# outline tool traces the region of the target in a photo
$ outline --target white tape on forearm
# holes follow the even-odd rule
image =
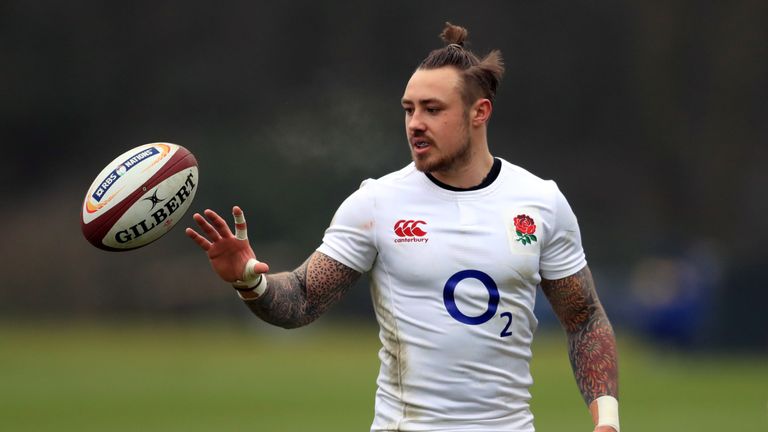
[[[612,396],[605,395],[597,398],[596,400],[598,409],[598,417],[597,426],[611,426],[618,432],[620,432],[619,423],[618,400]]]
[[[242,280],[238,280],[233,283],[234,287],[240,289],[248,288],[253,290],[258,296],[264,293],[267,287],[267,281],[265,276],[261,273],[255,273],[254,266],[260,262],[254,258],[252,258],[247,262],[243,273]]]

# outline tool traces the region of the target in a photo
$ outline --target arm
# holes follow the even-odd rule
[[[204,215],[194,214],[193,218],[205,236],[190,228],[184,232],[205,252],[214,271],[225,281],[234,285],[241,297],[255,314],[266,321],[285,328],[295,328],[310,323],[340,299],[361,274],[319,252],[315,252],[304,264],[292,272],[287,272],[266,276],[269,266],[258,261],[247,239],[247,228],[242,210],[238,207],[234,207],[235,233],[232,233],[226,221],[213,211],[205,210]],[[260,295],[246,287],[255,288],[262,285],[262,278],[266,278],[266,290]]]
[[[241,295],[250,309],[258,316],[265,321],[284,328],[294,328],[308,324],[316,319],[332,305],[339,301],[359,277],[360,273],[319,252],[315,252],[299,267],[293,271],[267,276],[268,287],[264,294],[254,299],[249,299],[247,294]]]
[[[556,280],[542,280],[541,286],[556,315],[567,334],[569,357],[578,387],[593,416],[593,420],[597,423],[598,411],[597,398],[603,396],[618,397],[618,370],[615,338],[612,327],[598,298],[591,273],[588,267],[584,268],[571,276]],[[601,426],[596,431],[612,431],[613,428]]]

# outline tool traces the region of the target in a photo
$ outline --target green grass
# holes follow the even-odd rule
[[[737,431],[768,432],[768,356],[755,356],[695,355],[656,350],[635,341],[626,341],[619,337],[620,388],[620,414],[622,431],[685,431],[708,432]],[[575,385],[566,353],[564,336],[551,335],[539,339],[534,345],[534,360],[532,366],[535,381],[532,405],[536,417],[537,431],[591,430],[591,418],[583,411],[585,406]]]
[[[242,324],[80,324],[22,324],[5,322],[0,328],[0,431],[240,431],[368,431],[373,409],[378,343],[375,329],[364,326],[312,326],[292,332]],[[654,351],[636,342],[620,343],[622,431],[681,430],[702,432],[730,430],[767,432],[768,428],[768,359],[764,357],[707,358]],[[538,431],[591,431],[591,421],[573,382],[562,336],[540,334],[535,346],[533,402]]]

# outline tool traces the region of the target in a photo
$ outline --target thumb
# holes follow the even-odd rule
[[[256,258],[251,258],[246,264],[243,273],[242,280],[245,281],[255,280],[259,274],[268,272],[269,266],[265,263],[259,262]]]
[[[252,270],[255,274],[267,273],[269,271],[269,267],[268,264],[262,262],[258,262],[253,265]]]

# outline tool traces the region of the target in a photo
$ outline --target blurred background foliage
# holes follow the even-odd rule
[[[707,394],[693,385],[722,370],[742,371],[738,380],[713,381],[711,391],[743,394],[753,427],[766,418],[768,329],[766,269],[768,156],[768,4],[764,0],[636,2],[496,1],[173,2],[19,1],[0,1],[0,178],[3,182],[0,307],[4,330],[0,346],[10,393],[36,390],[44,399],[12,399],[33,406],[63,400],[50,389],[72,384],[65,377],[80,377],[80,385],[109,385],[94,366],[93,350],[114,363],[112,340],[126,338],[140,358],[176,354],[159,374],[163,375],[192,354],[155,340],[184,340],[185,329],[155,334],[142,327],[134,333],[89,330],[104,322],[169,322],[198,329],[213,321],[265,331],[210,270],[203,254],[182,233],[192,214],[162,240],[136,252],[108,253],[93,248],[81,236],[77,219],[86,189],[103,166],[123,151],[146,142],[168,141],[184,145],[198,157],[202,181],[192,211],[211,208],[227,214],[233,203],[245,208],[255,251],[276,270],[295,268],[316,248],[337,206],[366,178],[380,176],[409,163],[399,100],[410,74],[429,50],[442,46],[437,36],[446,19],[469,28],[471,47],[480,54],[500,48],[508,64],[488,133],[492,152],[545,178],[555,178],[579,217],[584,245],[601,295],[621,342],[637,337],[652,344],[630,352],[627,382],[665,384],[650,378],[657,372],[668,378],[691,372],[678,399],[653,399],[661,389],[652,384],[629,412],[644,419],[643,407],[673,407],[683,397]],[[362,282],[320,323],[374,324],[366,282]],[[676,424],[723,406],[692,403]],[[712,356],[740,352],[750,365],[710,363]],[[544,330],[558,328],[544,300],[536,305]],[[669,347],[688,360],[656,371]],[[227,331],[190,337],[194,341],[229,340]],[[105,419],[130,430],[132,423],[108,410]],[[376,345],[374,329],[349,350]],[[117,354],[117,370],[131,369],[131,355]],[[218,362],[212,360],[191,372],[177,371],[182,381]],[[129,383],[117,383],[115,395],[131,395]],[[3,417],[26,415],[8,402]],[[65,369],[67,364],[84,364],[89,372]],[[27,387],[33,376],[51,386]],[[226,352],[234,358],[242,355],[234,342]],[[699,372],[687,367],[689,361],[705,366]],[[217,422],[228,415],[226,409],[212,415]],[[246,391],[234,384],[222,393]],[[89,402],[102,400],[98,393],[89,392]],[[744,385],[731,391],[723,381]],[[565,363],[565,348],[554,357]],[[137,399],[156,391],[145,388]],[[137,419],[148,411],[137,407]]]

